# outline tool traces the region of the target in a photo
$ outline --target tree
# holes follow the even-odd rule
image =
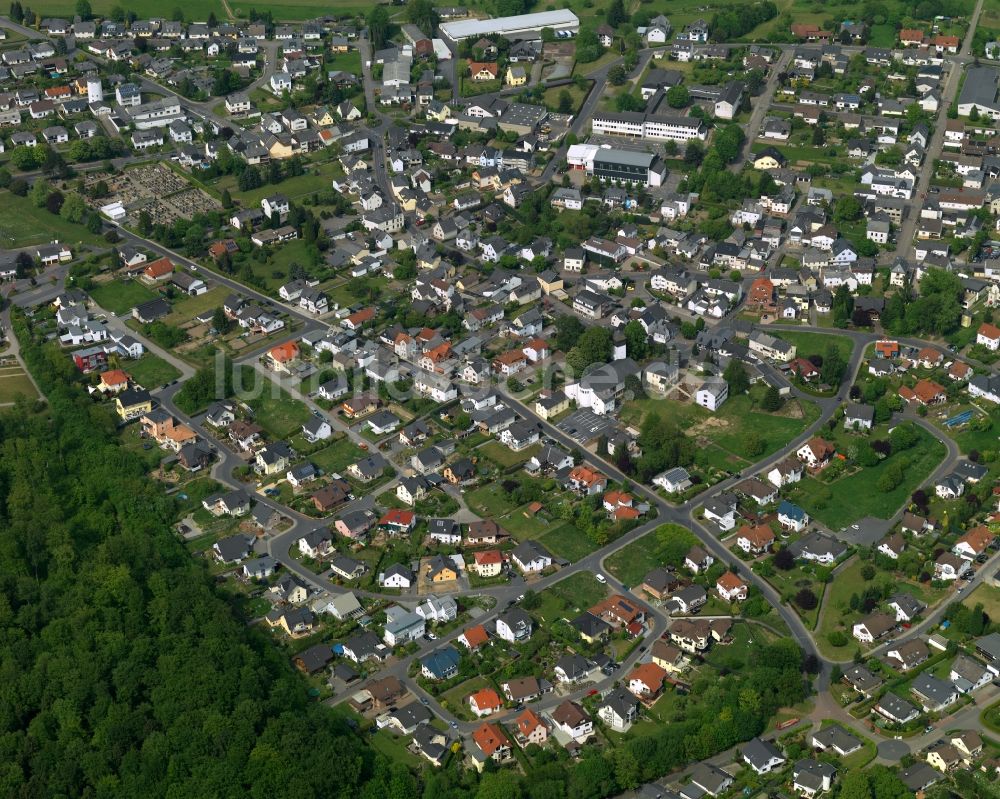
[[[218,334],[223,335],[229,332],[232,328],[233,322],[226,314],[223,307],[219,306],[214,311],[212,319],[212,327]]]
[[[77,0],[75,8],[76,8],[76,14],[84,21],[89,20],[92,16],[92,9],[89,0]]]
[[[572,96],[567,89],[562,89],[558,96],[558,103],[557,107],[560,114],[568,114],[572,113],[573,107],[573,101]]]
[[[83,220],[87,207],[82,197],[77,192],[70,192],[65,198],[61,208],[59,212],[61,217],[73,223],[79,223]]]
[[[627,92],[622,92],[616,96],[615,101],[616,107],[619,112],[637,112],[642,110],[644,106],[643,101],[636,96]]]
[[[735,358],[732,358],[723,373],[723,377],[726,381],[729,387],[729,393],[734,396],[746,393],[749,389],[750,383],[745,366],[742,362]]]
[[[687,107],[690,103],[690,94],[688,88],[682,84],[678,84],[668,89],[665,96],[669,107],[678,109]]]
[[[644,359],[648,351],[648,342],[646,330],[638,320],[631,320],[624,327],[623,332],[626,342],[626,352],[628,357],[639,362]]]
[[[576,39],[576,57],[578,62],[583,63],[590,63],[599,59],[604,51],[601,45],[595,30],[591,28],[587,28],[581,30]]]
[[[684,161],[688,166],[699,167],[704,159],[705,152],[703,144],[695,138],[687,142],[685,146],[684,157]]]
[[[409,0],[406,7],[406,20],[421,29],[422,32],[429,36],[433,35],[437,26],[439,19],[438,15],[431,0]]]
[[[748,457],[754,458],[762,454],[765,448],[765,443],[759,433],[751,430],[744,433],[742,439],[742,447],[744,454]]]
[[[795,603],[804,610],[811,610],[817,607],[818,600],[815,594],[810,588],[806,587],[799,590],[795,596]]]
[[[833,215],[836,222],[840,223],[854,221],[860,218],[863,212],[863,208],[859,200],[852,195],[844,195],[838,199],[835,206]]]
[[[628,20],[628,16],[625,10],[623,0],[613,0],[606,11],[606,19],[609,26],[615,28]]]
[[[774,565],[779,569],[787,571],[795,567],[795,559],[790,550],[786,548],[782,548],[776,552],[773,558]]]
[[[769,412],[774,412],[778,410],[782,407],[783,402],[779,392],[775,386],[771,385],[767,389],[761,402],[762,409]]]
[[[263,184],[262,176],[256,166],[250,165],[245,168],[240,174],[237,180],[238,187],[240,191],[245,192],[260,188]]]
[[[379,4],[374,6],[368,14],[367,19],[367,23],[369,31],[369,37],[375,49],[381,49],[385,47],[389,37],[390,19],[388,11],[384,5]]]
[[[565,353],[569,351],[575,344],[584,331],[585,327],[576,316],[567,315],[558,316],[555,321],[555,345],[557,349]]]
[[[58,215],[64,202],[64,195],[58,191],[52,191],[47,197],[45,203],[46,208],[52,215]]]
[[[621,86],[627,81],[628,75],[623,65],[617,64],[609,69],[607,78],[609,83],[616,86]]]
[[[29,198],[34,206],[38,208],[44,207],[50,193],[50,185],[44,180],[38,179],[33,184],[29,193]]]
[[[579,338],[575,346],[567,353],[566,360],[567,365],[577,377],[582,376],[587,368],[596,363],[605,363],[609,361],[613,352],[611,332],[607,328],[599,327],[589,327]]]
[[[228,188],[224,188],[221,193],[221,197],[220,197],[223,208],[228,209],[233,208],[233,201],[230,192]]]

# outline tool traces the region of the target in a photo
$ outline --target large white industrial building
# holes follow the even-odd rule
[[[543,28],[550,28],[557,31],[570,31],[574,33],[579,32],[579,18],[570,10],[563,9],[551,11],[489,19],[469,19],[439,24],[440,33],[453,41],[459,41],[471,38],[477,38],[490,34],[498,34],[506,36],[515,36],[529,34],[539,34]]]

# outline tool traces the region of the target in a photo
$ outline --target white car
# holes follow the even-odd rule
[[[607,580],[603,574],[598,573],[594,576],[598,582],[602,584],[606,584]]]

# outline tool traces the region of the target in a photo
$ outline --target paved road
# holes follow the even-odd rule
[[[901,224],[897,233],[897,243],[896,254],[909,259],[914,249],[914,237],[919,216],[919,206],[927,194],[933,172],[933,165],[940,156],[943,148],[947,113],[949,108],[956,98],[964,65],[968,62],[976,29],[983,7],[983,0],[977,0],[970,24],[958,58],[953,58],[948,61],[949,69],[933,132],[913,195],[914,201],[909,210],[909,215]]]
[[[745,137],[744,145],[739,157],[730,165],[730,169],[735,172],[741,171],[750,155],[750,149],[759,132],[765,116],[770,109],[774,95],[779,85],[778,74],[786,70],[793,56],[793,50],[783,50],[775,63],[771,67],[763,90],[760,96],[756,98],[751,98],[752,109],[750,118],[744,127]]]

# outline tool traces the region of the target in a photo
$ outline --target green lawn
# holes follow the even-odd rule
[[[332,441],[329,445],[318,451],[312,453],[307,457],[313,464],[322,469],[327,473],[341,473],[347,466],[360,460],[365,453],[345,435]]]
[[[310,163],[305,174],[286,179],[277,184],[267,184],[259,188],[244,192],[238,190],[232,176],[219,179],[212,187],[220,192],[224,188],[229,188],[233,198],[240,201],[245,208],[258,207],[263,198],[279,192],[292,200],[312,194],[318,191],[330,188],[332,180],[337,170],[335,162],[328,161],[320,163]]]
[[[817,578],[813,572],[813,566],[797,565],[786,572],[774,567],[772,575],[766,578],[781,595],[786,604],[790,604],[810,629],[815,629],[819,613],[819,609],[822,605],[824,594],[824,585]],[[810,589],[819,600],[817,607],[811,610],[804,610],[792,601],[798,591],[805,588]]]
[[[357,75],[361,74],[361,58],[359,50],[352,50],[347,53],[326,56],[326,69],[330,71],[340,70]]]
[[[275,384],[265,381],[261,388],[261,394],[245,401],[254,412],[255,420],[272,438],[281,439],[291,436],[310,418],[311,412],[302,402],[294,398]]]
[[[492,483],[468,492],[465,496],[466,503],[471,510],[478,515],[485,518],[492,518],[504,515],[512,511],[513,507],[503,489],[499,485]]]
[[[30,399],[36,399],[38,394],[26,373],[18,366],[0,368],[0,404],[13,403],[20,395]]]
[[[856,473],[827,484],[809,476],[791,487],[788,492],[789,499],[803,507],[810,515],[834,530],[843,528],[866,516],[888,519],[905,503],[910,495],[926,478],[947,454],[944,445],[923,429],[918,427],[918,443],[908,451],[894,454],[874,467],[862,469]],[[906,464],[903,481],[893,491],[883,492],[877,488],[878,479],[890,464],[902,458]]]
[[[143,284],[135,280],[113,280],[97,286],[89,292],[92,299],[103,308],[115,314],[127,313],[138,304],[157,298],[159,294]]]
[[[564,617],[571,619],[583,611],[601,601],[607,594],[605,587],[598,582],[591,573],[577,572],[540,593],[541,604],[536,613],[550,624],[557,619]]]
[[[673,400],[653,399],[635,400],[626,404],[622,414],[623,420],[637,427],[648,412],[654,412],[664,419],[674,423],[696,439],[700,448],[708,448],[714,443],[729,455],[716,453],[712,457],[712,464],[728,469],[739,468],[739,460],[747,457],[744,441],[747,432],[752,430],[763,439],[764,449],[754,460],[765,457],[776,451],[801,434],[819,415],[819,407],[813,403],[796,400],[787,401],[780,410],[773,414],[757,409],[756,403],[760,401],[765,389],[760,385],[752,387],[750,394],[732,397],[715,413],[696,405]],[[729,460],[728,456],[734,456],[735,461]]]
[[[205,21],[213,12],[220,21],[229,18],[226,14],[221,0],[184,0],[183,9],[186,21]],[[40,17],[57,16],[73,19],[77,7],[74,0],[43,0],[32,7]],[[128,4],[128,9],[136,14],[141,19],[169,16],[169,12],[163,5],[153,0],[136,0]],[[116,7],[121,5],[113,0],[92,0],[91,5],[94,14],[98,16],[107,16]],[[259,9],[264,10],[266,6],[260,5]],[[233,5],[234,12],[237,7]]]
[[[797,357],[807,358],[811,355],[825,355],[831,343],[835,345],[844,361],[849,361],[854,346],[851,339],[845,336],[813,332],[795,332],[781,331],[776,334],[786,340],[796,345]]]
[[[540,543],[548,549],[555,555],[570,561],[577,561],[596,550],[596,545],[583,533],[570,523],[564,523],[537,537]]]
[[[26,198],[17,196],[4,189],[0,194],[0,208],[4,209],[0,217],[0,247],[9,248],[19,248],[48,243],[54,240],[70,245],[75,250],[81,244],[107,247],[107,243],[99,236],[90,233],[81,225],[69,222],[57,215],[51,214],[44,208],[37,208]]]
[[[879,572],[870,583],[863,579],[861,571],[866,562],[855,557],[851,562],[836,574],[825,592],[820,622],[816,637],[818,648],[823,655],[838,660],[843,660],[851,657],[858,644],[851,634],[852,625],[863,615],[850,609],[849,601],[852,594],[861,594],[869,584],[878,585],[893,577],[885,572]],[[833,646],[826,637],[835,630],[842,630],[847,635],[847,644],[839,647]]]
[[[526,462],[541,449],[541,444],[535,444],[520,451],[515,451],[498,441],[494,440],[486,443],[476,451],[503,469],[519,466]]]
[[[158,356],[148,352],[139,359],[125,363],[123,367],[135,381],[149,390],[155,389],[180,377],[181,373],[177,368]]]
[[[220,285],[210,289],[201,295],[193,296],[186,296],[176,300],[173,304],[171,313],[163,320],[168,324],[180,326],[205,312],[222,306],[226,297],[231,293],[229,289]]]
[[[641,584],[646,574],[655,567],[669,565],[680,566],[686,553],[699,539],[688,529],[675,524],[666,524],[645,535],[609,556],[606,561],[608,571],[623,583],[631,587]]]

